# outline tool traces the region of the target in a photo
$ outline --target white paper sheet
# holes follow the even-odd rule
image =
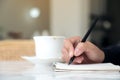
[[[68,65],[67,63],[57,62],[56,61],[53,65],[55,71],[120,71],[120,66],[112,64],[113,63],[105,63],[91,64],[76,64],[78,65],[72,64]]]

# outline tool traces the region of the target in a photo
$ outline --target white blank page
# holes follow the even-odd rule
[[[112,71],[112,70],[115,71],[120,71],[120,66],[112,64],[113,63],[104,63],[90,64],[77,64],[79,65],[72,64],[68,65],[67,63],[57,62],[53,64],[55,72],[56,71],[67,71],[65,70],[70,71],[74,71],[72,70],[77,71],[109,71],[107,70]]]

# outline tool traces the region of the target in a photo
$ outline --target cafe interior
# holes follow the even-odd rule
[[[120,9],[119,11],[120,5],[119,6],[120,1],[118,0],[68,0],[0,0],[0,60],[23,60],[19,57],[25,55],[30,56],[34,56],[35,54],[35,46],[33,38],[35,36],[64,36],[67,38],[73,36],[79,36],[83,37],[86,32],[89,28],[93,20],[97,17],[103,17],[98,22],[93,30],[90,35],[88,40],[89,40],[99,47],[106,47],[110,45],[115,45],[120,43],[120,35],[119,37],[120,31],[120,14]]]
[[[58,64],[54,61],[57,61],[62,62],[61,58],[53,59],[54,58],[46,59],[40,59],[46,57],[44,53],[42,54],[44,55],[39,54],[39,56],[36,56],[36,48],[37,48],[39,53],[40,49],[38,48],[44,48],[43,52],[48,50],[48,49],[53,47],[48,44],[41,47],[37,47],[36,46],[34,38],[36,35],[37,37],[48,36],[46,37],[55,36],[53,37],[61,36],[65,38],[69,38],[75,36],[79,36],[83,38],[85,34],[91,26],[91,25],[95,19],[99,17],[99,19],[87,39],[100,48],[103,48],[114,45],[119,45],[120,43],[120,0],[0,0],[0,80],[120,80],[120,68],[119,66],[108,63],[94,64],[97,66],[95,66],[91,64],[82,64],[78,65],[71,64],[69,65],[65,63],[62,63],[66,65],[62,66],[61,73],[59,68],[58,67],[58,71],[52,70],[57,66],[54,66]],[[76,71],[73,70],[69,70],[65,71],[65,68],[69,67],[72,66]],[[79,66],[83,66],[82,65],[85,67],[82,67],[81,71],[77,71],[77,70],[81,68]],[[59,49],[55,47],[56,50],[60,50]],[[88,69],[93,69],[89,71]],[[49,46],[49,48],[45,47]],[[77,66],[79,67],[73,67]],[[48,53],[51,56],[50,54]]]

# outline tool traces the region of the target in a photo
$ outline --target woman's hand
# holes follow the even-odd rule
[[[81,41],[81,38],[77,36],[78,37],[73,37],[69,38],[64,41],[64,46],[62,50],[63,57],[62,57],[64,61],[68,63],[71,57],[76,56],[76,57],[73,62],[74,63],[78,63],[76,64],[80,63],[79,64],[81,63],[83,64],[94,63],[99,63],[103,62],[105,56],[103,51],[101,50],[93,44],[91,42],[87,41],[83,43],[81,42],[77,43],[79,42],[77,41]],[[77,45],[74,49],[74,44],[75,44],[78,43]]]

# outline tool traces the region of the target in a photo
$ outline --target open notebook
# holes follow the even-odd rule
[[[81,64],[77,65],[73,64],[68,65],[67,63],[58,62],[54,62],[56,63],[53,63],[53,67],[55,71],[120,71],[120,66],[112,64],[113,63],[106,63],[92,64]]]

